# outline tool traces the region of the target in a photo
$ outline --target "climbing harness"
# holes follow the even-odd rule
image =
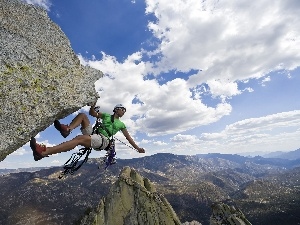
[[[106,131],[106,132],[111,138],[108,145],[105,149],[107,151],[105,156],[103,157],[102,158],[102,163],[100,164],[105,164],[105,168],[104,169],[106,170],[108,166],[109,166],[116,163],[116,157],[115,159],[116,154],[115,147],[115,141],[113,135],[100,121],[100,119],[97,119],[98,127],[100,127],[104,130]],[[111,122],[113,125],[114,121],[114,117],[115,116],[111,115]],[[96,128],[96,133],[99,134],[98,128],[97,130]],[[100,166],[98,166],[98,169],[100,169]]]

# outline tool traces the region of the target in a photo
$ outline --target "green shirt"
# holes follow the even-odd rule
[[[102,123],[112,136],[113,135],[114,135],[119,131],[123,129],[126,129],[126,127],[124,123],[118,119],[114,118],[114,123],[111,122],[111,115],[107,113],[102,113],[102,118],[101,116],[102,122]],[[109,138],[110,136],[106,131],[106,130],[100,127],[98,131],[105,136]]]

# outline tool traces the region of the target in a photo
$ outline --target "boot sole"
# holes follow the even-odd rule
[[[61,134],[65,139],[69,134],[70,133],[64,133],[61,128],[61,123],[57,120],[54,121],[54,126]]]
[[[43,158],[44,157],[40,155],[36,150],[36,139],[33,137],[31,137],[30,144],[30,146],[33,152],[34,160],[37,161]]]

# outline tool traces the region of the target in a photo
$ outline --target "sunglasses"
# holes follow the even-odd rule
[[[126,109],[124,108],[117,108],[117,110],[123,110],[121,111],[126,112]]]

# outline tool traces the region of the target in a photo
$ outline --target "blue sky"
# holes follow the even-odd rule
[[[106,76],[90,86],[102,96],[97,103],[103,111],[111,113],[114,105],[120,103],[127,105],[127,111],[123,119],[129,131],[139,145],[146,149],[146,154],[139,154],[122,144],[117,144],[117,158],[132,158],[163,152],[189,155],[214,152],[225,153],[257,154],[262,152],[283,151],[291,151],[300,148],[300,75],[300,22],[299,18],[300,2],[296,0],[274,0],[271,5],[269,0],[252,1],[240,0],[226,1],[208,0],[204,1],[194,0],[185,1],[181,0],[88,0],[24,0],[24,2],[41,6],[46,10],[52,21],[59,25],[70,41],[72,47],[83,65],[88,65],[103,72]],[[63,164],[74,151],[59,154],[34,162],[28,143],[1,162],[0,168],[15,168],[41,166],[58,166]],[[37,135],[37,140],[50,146],[65,141],[54,128],[51,126]],[[78,111],[62,120],[63,123],[69,123]],[[92,157],[104,156],[104,152],[93,152]],[[77,128],[68,139],[81,133]],[[79,112],[87,112],[88,107],[84,107]],[[120,133],[117,137],[126,142]]]

